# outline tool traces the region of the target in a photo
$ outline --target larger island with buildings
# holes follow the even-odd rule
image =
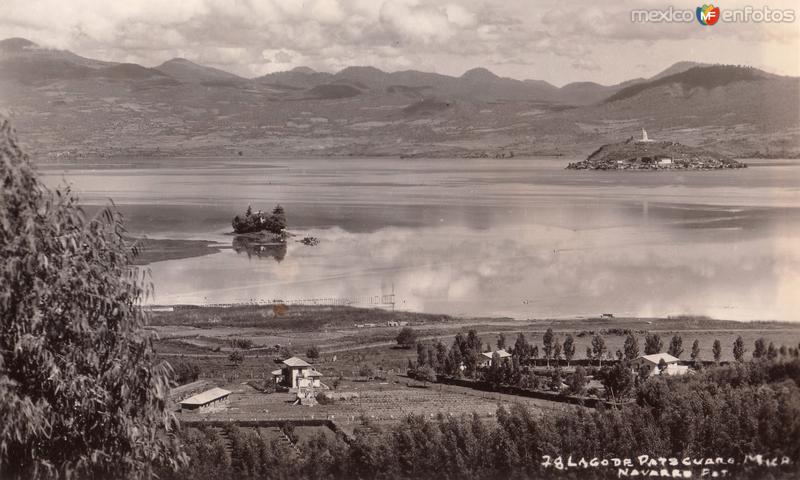
[[[648,138],[647,133],[643,128],[641,139],[637,140],[632,137],[623,142],[604,145],[588,156],[586,160],[570,163],[566,169],[585,170],[710,170],[740,168],[747,168],[746,164],[716,152],[701,148],[688,146],[672,141],[655,141]]]

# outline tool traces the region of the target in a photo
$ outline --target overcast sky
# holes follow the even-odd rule
[[[779,74],[800,75],[800,9],[794,23],[760,23],[701,25],[697,22],[668,24],[632,24],[630,9],[663,9],[669,6],[693,10],[700,4],[681,1],[619,1],[615,3],[593,0],[239,0],[0,0],[0,38],[23,37],[45,46],[66,49],[88,57],[153,66],[176,56],[250,77],[306,65],[321,71],[336,71],[348,65],[371,65],[388,71],[414,69],[457,75],[473,67],[485,67],[500,75],[523,79],[542,79],[558,85],[573,81],[590,80],[608,84],[640,76],[649,76],[680,60],[752,65]],[[796,0],[767,1],[771,9],[798,8]],[[730,9],[764,3],[726,0],[720,7]]]

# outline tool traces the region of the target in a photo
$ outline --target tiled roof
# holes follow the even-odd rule
[[[652,363],[658,365],[662,359],[667,363],[671,363],[678,362],[679,359],[667,353],[659,353],[655,354],[645,355],[638,357]]]
[[[282,363],[285,365],[292,367],[311,367],[311,365],[307,362],[298,357],[295,356],[285,360]]]
[[[494,353],[497,353],[501,359],[504,358],[511,357],[512,355],[504,349],[500,349],[502,350],[498,350],[495,352],[483,352],[482,355],[492,360]]]

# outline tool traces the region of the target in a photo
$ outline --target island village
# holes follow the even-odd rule
[[[643,127],[641,139],[629,138],[623,142],[604,145],[599,148],[582,161],[569,163],[566,169],[577,170],[712,170],[746,168],[746,164],[711,150],[688,146],[672,141],[658,141],[650,138]]]

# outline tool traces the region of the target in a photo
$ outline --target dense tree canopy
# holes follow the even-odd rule
[[[69,190],[52,192],[40,183],[29,161],[18,146],[7,122],[0,123],[0,259],[0,478],[133,478],[147,476],[154,464],[174,465],[182,460],[173,439],[164,432],[173,427],[174,419],[165,409],[168,391],[168,365],[157,362],[150,337],[143,333],[144,318],[139,304],[149,291],[142,272],[130,266],[136,250],[125,245],[121,217],[111,209],[104,210],[95,218],[87,219]]]

